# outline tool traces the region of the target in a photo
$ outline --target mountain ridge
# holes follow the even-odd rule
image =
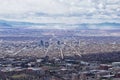
[[[96,23],[90,24],[92,23],[87,23],[73,24],[59,23],[40,23],[28,22],[16,21],[12,21],[0,20],[0,28],[26,28],[31,29],[29,28],[33,29],[32,28],[36,29],[34,28],[39,29],[120,29],[120,23],[111,23],[107,22],[101,23]]]

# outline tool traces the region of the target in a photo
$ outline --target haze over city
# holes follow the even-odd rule
[[[0,0],[0,80],[120,80],[120,0]]]

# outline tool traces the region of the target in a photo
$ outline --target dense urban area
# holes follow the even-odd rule
[[[11,29],[7,28],[7,29],[0,30],[0,80],[120,80],[120,34],[119,30],[40,30],[28,29],[30,30],[22,29]]]

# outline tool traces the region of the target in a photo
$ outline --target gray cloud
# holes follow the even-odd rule
[[[103,23],[107,22],[112,23],[120,23],[120,0],[0,0],[0,19],[18,21],[32,22],[36,23],[40,22],[45,23],[68,23],[72,24],[83,23]]]

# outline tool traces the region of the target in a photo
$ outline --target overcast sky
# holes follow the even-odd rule
[[[20,21],[24,21],[38,23],[38,22],[45,23],[68,23],[72,24],[81,23],[101,23],[105,22],[116,23],[120,23],[120,0],[0,0],[0,19],[9,20]]]

